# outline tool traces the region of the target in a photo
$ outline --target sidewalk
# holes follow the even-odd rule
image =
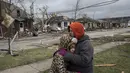
[[[50,68],[52,60],[53,59],[50,59],[43,61],[31,64],[17,67],[15,68],[8,69],[0,72],[1,73],[38,73],[40,71],[44,71]],[[127,42],[110,42],[112,43],[108,43],[98,46],[94,47],[94,54],[98,53],[102,51],[104,51],[111,48],[116,46],[119,45],[125,44]]]

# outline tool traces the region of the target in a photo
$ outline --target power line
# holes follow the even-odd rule
[[[94,4],[89,6],[83,7],[76,9],[79,11],[87,8],[98,7],[107,5],[115,3],[120,0],[110,0],[112,1],[107,1],[99,3]],[[76,10],[74,9],[70,10],[66,10],[62,11],[50,12],[50,14],[53,13],[65,13],[74,12]]]
[[[119,0],[111,0],[113,1],[108,1],[99,3],[85,7],[81,8],[78,9],[81,10],[92,7],[96,7],[103,6],[107,5],[112,4],[118,1]]]

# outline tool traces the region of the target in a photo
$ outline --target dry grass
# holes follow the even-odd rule
[[[47,59],[52,57],[53,52],[57,49],[57,46],[52,46],[54,47],[44,48],[39,48],[27,50],[25,50],[19,53],[19,56],[14,57],[10,55],[5,55],[4,57],[0,57],[0,70],[2,70],[14,67],[22,65],[24,65],[32,63],[43,60]]]

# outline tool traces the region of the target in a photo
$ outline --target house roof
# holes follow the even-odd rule
[[[2,5],[2,9],[3,9],[5,14],[6,10],[8,13],[11,9],[11,15],[13,18],[17,18],[17,10],[21,11],[20,12],[20,17],[22,18],[26,18],[30,15],[23,10],[17,6],[13,4],[7,3],[9,2],[1,1],[0,1]]]
[[[51,17],[48,22],[48,23],[52,24],[50,23],[56,23],[64,21],[68,21],[70,19],[68,17],[64,16],[58,16],[54,17]]]
[[[20,18],[15,18],[15,20],[20,21],[24,21],[26,19]]]
[[[87,17],[89,18],[83,17],[84,18],[80,18],[75,21],[84,22],[92,22],[99,23],[99,21],[98,20],[94,20],[94,19]]]

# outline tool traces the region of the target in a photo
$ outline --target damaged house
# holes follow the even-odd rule
[[[54,16],[56,17],[51,17],[49,20],[47,24],[50,28],[52,31],[63,30],[67,29],[68,25],[72,22],[68,20],[70,19],[69,18],[65,16]]]
[[[9,34],[12,38],[16,33],[17,32],[18,32],[18,36],[20,37],[24,36],[25,33],[26,35],[26,30],[30,31],[31,33],[33,30],[33,19],[29,17],[31,16],[25,12],[25,11],[18,7],[13,4],[11,4],[7,2],[2,1],[0,2],[1,4],[1,9],[0,7],[2,17],[1,15],[0,17],[0,22],[1,20],[0,25],[0,36],[5,37],[9,36],[7,35]],[[5,26],[7,25],[2,23],[2,22],[4,19],[2,18],[6,16],[4,15],[8,15],[9,16],[14,20],[12,24],[8,25],[10,27]],[[8,33],[10,30],[10,34]]]
[[[81,22],[84,26],[86,31],[87,30],[93,30],[99,28],[99,26],[100,22],[91,18],[87,17],[81,17],[83,18],[79,18],[75,21]]]

